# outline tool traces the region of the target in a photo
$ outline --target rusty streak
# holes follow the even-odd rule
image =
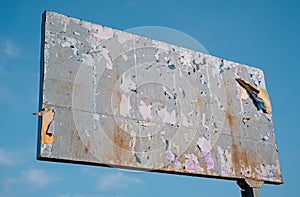
[[[113,135],[113,148],[115,159],[118,163],[121,163],[122,159],[121,160],[122,154],[122,152],[125,150],[129,151],[130,147],[130,135],[127,133],[117,125],[114,126]]]
[[[226,117],[228,121],[230,127],[231,133],[232,133],[234,126],[234,118],[232,114],[228,112],[226,113]]]

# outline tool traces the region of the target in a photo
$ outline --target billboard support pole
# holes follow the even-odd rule
[[[242,179],[244,180],[238,180],[237,183],[241,189],[241,197],[259,197],[259,188],[261,188],[263,184],[263,182],[261,181],[257,181],[246,179]]]

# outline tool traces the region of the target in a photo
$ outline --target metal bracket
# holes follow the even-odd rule
[[[263,181],[259,181],[248,179],[241,179],[243,180],[238,180],[237,183],[241,189],[241,193],[242,197],[259,197],[259,188],[261,188],[263,184]]]

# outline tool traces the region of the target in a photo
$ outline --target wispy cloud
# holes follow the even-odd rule
[[[12,154],[7,154],[9,153],[5,150],[1,148],[0,149],[0,165],[11,166],[13,166],[15,163],[14,159],[15,161],[15,159],[10,156]]]
[[[2,51],[2,52],[6,57],[11,58],[17,57],[20,56],[20,47],[17,46],[12,40],[8,39],[6,39],[4,43],[4,45]]]
[[[21,171],[21,176],[23,181],[27,181],[25,182],[35,185],[35,187],[42,189],[43,188],[47,187],[48,185],[56,180],[56,178],[55,178],[44,170],[38,169],[31,169],[27,170]]]
[[[138,3],[138,0],[127,0],[129,1],[124,1],[125,6],[128,7],[136,7]]]
[[[42,189],[47,187],[51,184],[58,180],[58,179],[49,173],[48,174],[45,170],[37,169],[29,169],[27,170],[21,170],[18,176],[12,176],[6,177],[2,180],[1,184],[4,189],[9,191],[10,190],[16,187],[21,186],[26,186],[27,189]]]
[[[96,177],[98,177],[98,173],[95,169],[94,171],[91,167],[82,167],[82,172],[84,175],[88,175]]]
[[[0,174],[1,172],[1,166],[4,166],[9,168],[9,169],[17,167],[23,167],[23,166],[28,164],[28,163],[32,162],[32,155],[36,154],[35,153],[35,147],[28,147],[24,148],[24,147],[17,149],[12,149],[8,148],[0,147]],[[1,84],[0,86],[0,91],[1,89]],[[2,101],[0,98],[0,102]]]
[[[115,173],[106,175],[101,177],[98,182],[97,187],[100,190],[120,189],[125,189],[129,187],[130,187],[131,184],[140,184],[141,182],[141,180],[137,178],[128,176],[121,172],[117,172]]]
[[[66,193],[68,194],[61,194],[56,197],[104,197],[104,196],[97,194],[72,194]]]

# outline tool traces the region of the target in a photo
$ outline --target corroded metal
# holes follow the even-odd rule
[[[44,37],[41,79],[42,83],[40,108],[55,109],[55,117],[51,124],[55,125],[54,138],[51,142],[51,150],[45,151],[43,141],[39,140],[38,159],[85,163],[97,165],[113,166],[196,176],[207,176],[226,179],[250,179],[270,183],[283,183],[275,140],[271,111],[267,94],[263,72],[259,69],[147,38],[47,11],[44,15]]]
[[[262,181],[258,181],[249,179],[244,179],[242,180],[238,180],[237,183],[240,186],[241,190],[241,196],[244,197],[259,197],[259,191],[258,189],[262,187],[263,183]]]

